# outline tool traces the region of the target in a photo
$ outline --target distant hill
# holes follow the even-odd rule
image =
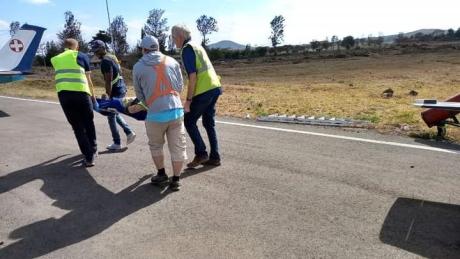
[[[435,33],[438,34],[445,34],[446,32],[445,30],[437,29],[422,29],[411,32],[405,33],[404,34],[405,37],[410,37],[416,35],[417,33],[428,34],[428,35],[431,34]],[[384,36],[384,43],[392,43],[397,39],[398,35],[396,34],[397,35],[392,35]]]
[[[222,49],[239,50],[243,50],[247,47],[245,45],[239,44],[233,41],[227,40],[222,40],[224,41],[219,41],[219,42],[208,45],[208,48],[213,49]],[[434,33],[440,35],[444,34],[448,31],[440,29],[421,29],[412,32],[404,33],[403,32],[404,36],[409,38],[419,33],[428,35]],[[398,36],[398,34],[394,34],[396,35],[391,35],[383,36],[384,39],[384,43],[394,43]]]
[[[213,49],[223,49],[240,50],[244,50],[246,46],[237,43],[229,40],[223,40],[225,41],[221,41],[209,45],[208,48]]]

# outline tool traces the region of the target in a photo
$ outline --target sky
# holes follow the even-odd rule
[[[298,0],[227,0],[214,1],[208,0],[164,0],[160,1],[146,0],[108,0],[111,18],[121,14],[128,26],[127,40],[133,47],[140,38],[140,31],[148,16],[150,9],[163,9],[170,27],[176,24],[186,24],[192,31],[192,37],[198,41],[202,38],[196,28],[196,19],[203,14],[214,17],[218,23],[219,31],[208,36],[211,43],[223,40],[231,40],[244,45],[259,46],[270,45],[270,21],[277,15],[283,15],[285,19],[285,31],[284,44],[306,44],[313,40],[323,40],[337,34],[340,38],[347,36],[361,37],[396,34],[400,32],[409,32],[420,29],[447,29],[460,27],[460,19],[457,14],[460,9],[460,0],[387,0],[383,1],[365,0],[332,0],[320,1]],[[16,21],[41,26],[47,28],[42,42],[56,39],[56,33],[63,29],[65,11],[70,10],[81,24],[83,38],[88,41],[99,30],[105,30],[108,26],[107,14],[105,0],[0,0],[0,45],[9,39],[9,22]]]

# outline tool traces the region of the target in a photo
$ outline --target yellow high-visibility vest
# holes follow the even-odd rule
[[[116,84],[119,80],[123,79],[123,77],[121,75],[122,71],[121,67],[120,62],[116,56],[110,53],[105,53],[107,54],[103,57],[110,60],[116,64],[118,68],[118,73],[117,77],[112,80],[111,83],[112,86]]]
[[[212,64],[205,50],[201,45],[189,42],[183,46],[182,51],[187,46],[191,46],[194,51],[196,58],[195,62],[197,71],[197,81],[194,96],[204,93],[215,88],[221,87],[220,78],[216,73]]]
[[[81,67],[77,62],[78,51],[66,49],[64,52],[52,58],[51,62],[55,71],[55,84],[57,93],[63,90],[71,91],[85,92],[91,95],[84,68]]]

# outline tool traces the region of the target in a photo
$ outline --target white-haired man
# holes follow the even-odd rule
[[[159,50],[158,40],[154,37],[149,35],[142,38],[141,45],[143,56],[135,65],[133,69],[133,83],[137,98],[149,109],[145,120],[146,130],[149,141],[149,146],[154,163],[158,171],[152,178],[152,184],[158,185],[170,182],[165,170],[163,148],[165,141],[165,134],[168,140],[168,145],[171,157],[173,170],[173,176],[169,186],[172,191],[176,191],[180,189],[180,185],[179,180],[184,161],[187,159],[186,152],[186,139],[183,118],[184,113],[180,95],[183,89],[183,80],[180,67],[177,61],[172,58],[162,54]]]
[[[192,168],[199,166],[201,164],[213,166],[220,166],[221,162],[218,145],[217,136],[215,128],[215,108],[217,100],[222,93],[220,79],[216,73],[210,60],[204,48],[200,44],[192,43],[190,30],[184,25],[176,25],[172,27],[172,38],[177,48],[181,49],[181,55],[184,66],[188,76],[188,81],[186,101],[184,105],[185,113],[184,122],[188,133],[195,147],[195,155],[194,160],[187,164],[187,167]],[[197,126],[197,121],[202,116],[202,123],[207,133],[210,144],[210,150],[209,157],[206,150],[206,146],[201,136]]]

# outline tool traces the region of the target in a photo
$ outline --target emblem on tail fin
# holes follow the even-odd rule
[[[24,49],[24,45],[21,40],[16,39],[12,39],[10,42],[10,49],[15,52],[20,52]]]

